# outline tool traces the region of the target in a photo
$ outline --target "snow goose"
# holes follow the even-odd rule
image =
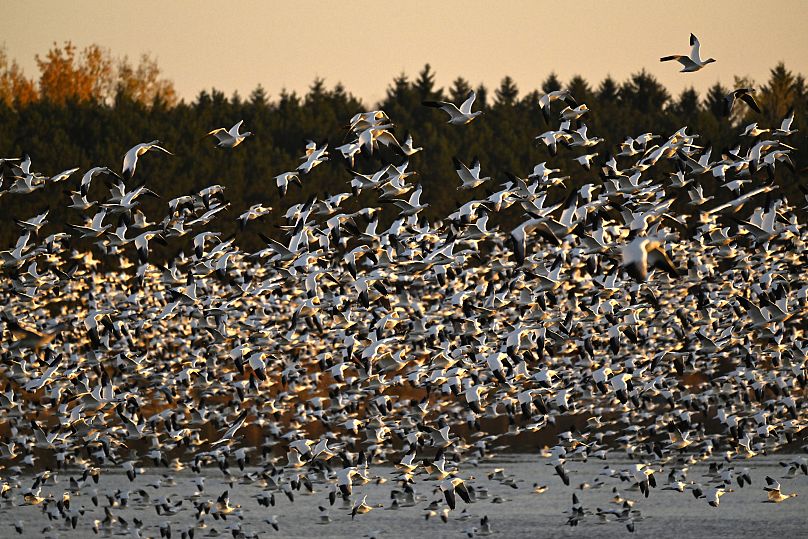
[[[763,503],[780,503],[788,499],[793,498],[798,496],[797,492],[788,494],[782,494],[780,482],[767,475],[766,479],[767,485],[764,489],[768,494],[768,499]]]
[[[155,140],[147,143],[141,143],[136,145],[126,152],[123,163],[122,175],[125,180],[130,180],[134,175],[139,157],[151,150],[158,150],[172,156],[173,154],[161,146],[159,140]]]
[[[791,129],[791,128],[795,115],[793,107],[787,114],[785,118],[781,121],[781,126],[773,131],[772,135],[776,137],[786,137],[799,131],[796,129]]]
[[[754,88],[738,88],[725,96],[724,101],[724,111],[725,115],[729,116],[732,110],[734,104],[737,99],[743,100],[751,109],[758,113],[762,112],[752,93],[756,92]]]
[[[481,168],[479,159],[475,157],[471,167],[469,167],[462,162],[457,157],[453,157],[453,161],[456,172],[463,183],[458,188],[458,190],[471,190],[481,185],[485,182],[492,179],[489,177],[480,177],[480,172]]]
[[[560,100],[564,101],[569,107],[578,107],[577,103],[571,94],[568,90],[558,90],[547,93],[539,99],[539,107],[547,124],[550,120],[550,106],[553,101]]]
[[[475,118],[484,112],[478,111],[472,112],[471,109],[476,98],[476,93],[472,90],[468,95],[467,99],[463,102],[459,108],[454,104],[450,102],[438,101],[423,101],[422,104],[429,107],[438,108],[449,114],[450,118],[448,123],[454,125],[464,125],[469,123]]]
[[[659,268],[664,270],[673,277],[678,277],[678,273],[672,262],[665,251],[662,243],[655,239],[638,236],[630,243],[624,247],[622,252],[623,258],[623,268],[633,277],[639,281],[644,281],[647,277],[650,268]]]
[[[690,55],[671,55],[660,58],[661,62],[675,60],[682,64],[683,68],[680,72],[694,72],[700,70],[708,64],[717,61],[713,58],[709,58],[705,60],[701,60],[700,55],[700,45],[699,41],[694,34],[691,33],[690,38],[691,51]]]
[[[237,146],[253,133],[249,131],[240,133],[240,129],[243,123],[242,119],[228,130],[224,128],[218,128],[209,132],[206,136],[213,136],[217,138],[218,142],[217,147],[224,148],[233,148]]]

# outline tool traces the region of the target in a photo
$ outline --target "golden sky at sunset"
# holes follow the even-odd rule
[[[203,88],[215,87],[229,94],[237,89],[245,97],[260,82],[273,97],[283,88],[304,92],[316,75],[324,78],[328,86],[340,82],[369,104],[382,97],[392,78],[403,71],[412,77],[428,61],[437,72],[439,85],[446,86],[458,75],[494,88],[505,74],[512,76],[523,92],[537,87],[552,70],[564,81],[579,73],[595,85],[609,73],[619,81],[644,66],[675,94],[691,84],[701,92],[718,80],[731,86],[734,75],[751,76],[758,84],[766,81],[769,69],[781,60],[793,71],[808,73],[808,1],[758,2],[744,1],[720,2],[677,1],[673,10],[670,3],[641,1],[516,2],[446,1],[374,2],[254,1],[52,1],[5,1],[3,37],[9,57],[16,58],[30,76],[36,74],[34,54],[46,52],[54,41],[71,40],[80,47],[97,42],[117,56],[136,58],[143,52],[151,53],[183,98],[191,99]],[[701,39],[703,57],[714,56],[718,61],[697,73],[681,74],[677,63],[659,63],[659,56],[689,53],[688,36],[691,31]]]

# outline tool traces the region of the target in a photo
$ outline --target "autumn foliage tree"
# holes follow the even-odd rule
[[[36,84],[32,79],[26,78],[17,62],[13,60],[9,61],[5,48],[0,46],[0,102],[8,107],[16,105],[20,105],[24,106],[39,98]]]
[[[44,56],[36,55],[36,62],[40,72],[39,87],[41,98],[62,106],[68,101],[85,102],[89,101],[104,102],[109,96],[114,85],[114,69],[109,53],[97,45],[91,45],[79,52],[76,46],[68,41],[61,47],[56,44]]]
[[[95,44],[90,45],[81,50],[69,40],[62,45],[56,44],[45,54],[35,56],[40,79],[36,82],[25,77],[17,63],[9,62],[4,49],[0,49],[0,100],[7,105],[24,106],[39,99],[61,106],[70,102],[85,103],[112,104],[118,98],[123,97],[149,107],[157,101],[166,106],[174,106],[178,99],[172,82],[162,77],[156,60],[146,54],[141,56],[136,66],[126,57],[119,59],[113,58],[108,50]]]
[[[117,72],[117,81],[115,90],[117,96],[124,96],[132,100],[149,106],[159,99],[165,106],[173,106],[178,99],[172,81],[160,77],[161,73],[156,61],[147,54],[143,54],[140,58],[140,62],[135,68],[126,56],[118,63]]]

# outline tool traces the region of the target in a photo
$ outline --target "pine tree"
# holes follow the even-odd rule
[[[725,96],[729,93],[727,88],[717,82],[712,86],[709,89],[705,97],[704,105],[707,110],[717,117],[723,117],[725,114]]]
[[[269,104],[269,100],[268,95],[265,90],[263,86],[259,83],[256,87],[251,93],[248,99],[250,104],[256,107],[265,107]]]
[[[510,76],[505,76],[502,80],[500,86],[495,92],[495,102],[499,105],[513,106],[517,100],[518,94],[518,87]]]
[[[800,76],[796,76],[781,62],[770,71],[770,77],[768,83],[760,91],[760,102],[769,121],[773,123],[782,119],[795,104],[799,98],[805,95],[805,86],[804,79]]]
[[[484,109],[488,107],[488,90],[486,86],[481,83],[475,90],[476,97],[475,104],[480,110]]]
[[[699,110],[699,98],[698,94],[693,87],[691,87],[682,91],[679,97],[671,107],[671,112],[683,118],[686,123],[692,123],[698,114]]]
[[[628,81],[622,85],[619,94],[621,103],[631,106],[642,113],[656,113],[661,112],[666,104],[670,100],[670,95],[667,91],[658,81],[655,77],[643,69],[638,73],[633,74]]]
[[[414,87],[420,100],[442,100],[442,93],[441,89],[435,90],[435,73],[431,70],[431,66],[427,63],[421,71],[414,83]]]
[[[576,100],[579,103],[583,103],[591,100],[592,96],[592,91],[587,81],[579,75],[575,75],[570,81],[567,86],[568,90]]]
[[[471,87],[468,81],[462,77],[457,77],[453,82],[449,91],[451,100],[456,103],[460,103],[466,99],[471,90]]]
[[[542,84],[542,91],[546,94],[555,91],[559,90],[563,87],[558,77],[555,72],[552,72]]]
[[[619,87],[612,77],[609,74],[600,84],[597,91],[597,99],[602,103],[614,102],[617,100]]]

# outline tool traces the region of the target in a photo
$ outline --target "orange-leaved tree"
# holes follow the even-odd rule
[[[5,46],[0,46],[0,103],[10,107],[17,105],[24,106],[38,98],[38,93],[36,84],[32,79],[26,78],[22,70],[15,60],[9,61],[6,51]]]

